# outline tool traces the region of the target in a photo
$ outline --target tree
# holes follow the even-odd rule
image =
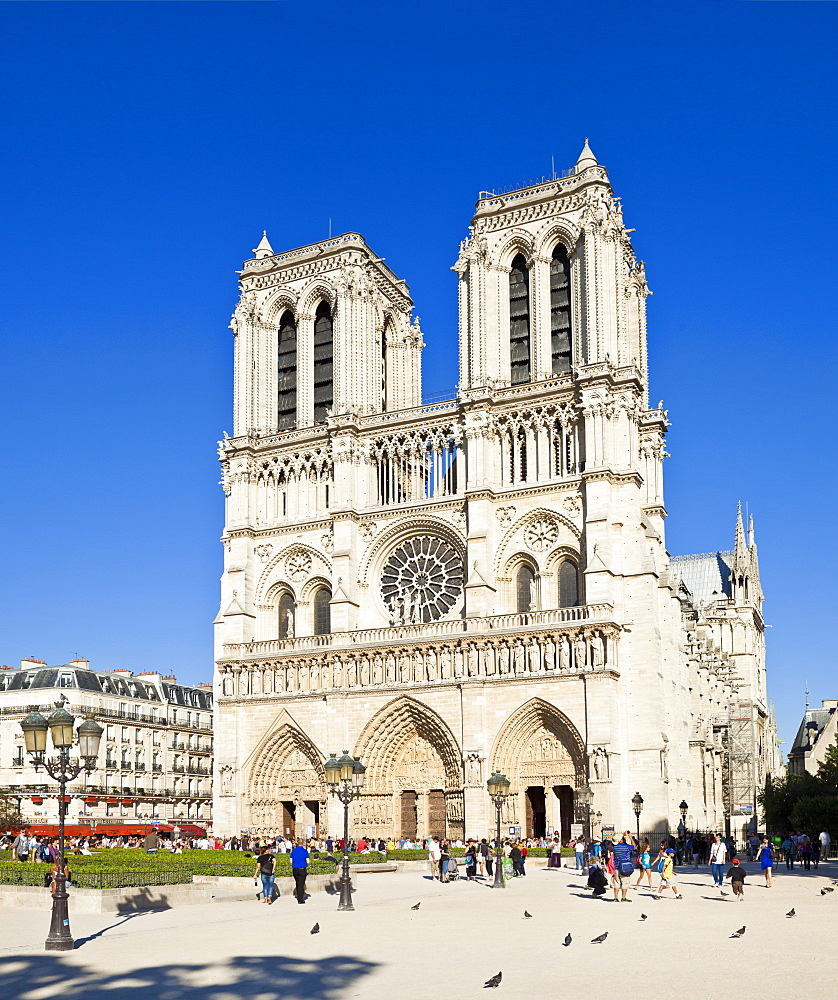
[[[836,739],[826,752],[825,756],[819,767],[817,774],[817,779],[820,783],[825,794],[838,796],[838,735],[836,735]]]

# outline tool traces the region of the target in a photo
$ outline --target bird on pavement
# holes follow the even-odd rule
[[[641,921],[645,921],[647,919],[647,915],[641,913],[640,915],[640,919]]]
[[[835,891],[833,887],[826,887],[821,890],[822,895],[826,893]]]
[[[720,889],[722,897],[723,896],[727,896],[730,894]]]
[[[795,916],[796,915],[795,910],[793,907],[786,915],[786,917],[790,918]]]
[[[319,933],[320,929],[320,926],[318,921],[312,928],[310,932],[313,935]]]
[[[525,909],[523,916],[524,919],[530,919],[532,918],[532,914],[531,914]]]
[[[502,972],[500,972],[492,977],[484,984],[484,988],[490,987],[493,988],[497,988],[502,980]]]
[[[421,900],[411,907],[411,910],[415,911],[419,909],[421,904]]]
[[[738,938],[740,938],[745,934],[746,928],[743,924],[743,927],[734,932],[734,936]]]
[[[592,939],[591,943],[595,943],[599,944],[604,942],[608,935],[608,932],[604,932],[604,933]]]
[[[568,947],[572,942],[572,937],[570,933],[568,933],[565,938],[563,942],[563,946]]]

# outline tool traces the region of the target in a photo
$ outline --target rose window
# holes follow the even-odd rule
[[[533,522],[525,531],[524,538],[526,545],[533,551],[544,552],[551,548],[557,539],[558,529],[556,522],[551,518],[544,517]]]
[[[416,624],[440,619],[450,611],[462,593],[463,585],[463,565],[461,556],[451,544],[435,536],[419,536],[406,542],[394,551],[385,564],[381,579],[381,594],[390,614],[391,624]]]

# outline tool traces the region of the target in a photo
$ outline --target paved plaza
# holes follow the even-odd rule
[[[480,883],[438,884],[419,872],[359,875],[353,913],[337,913],[337,897],[318,891],[302,907],[287,895],[270,907],[252,901],[223,901],[140,914],[73,916],[76,951],[60,954],[43,952],[48,912],[9,908],[1,911],[0,996],[5,1000],[45,1000],[56,997],[90,1000],[241,1000],[444,1000],[486,996],[484,981],[502,969],[498,998],[609,996],[669,1000],[675,995],[697,995],[710,1000],[756,995],[767,1000],[836,995],[833,946],[838,925],[838,891],[821,894],[838,876],[838,864],[831,862],[810,873],[778,869],[772,890],[764,889],[758,876],[749,877],[744,903],[714,892],[708,869],[681,868],[678,882],[685,898],[654,900],[647,888],[631,892],[632,905],[588,898],[575,871],[535,869],[498,892]],[[592,938],[608,931],[604,944],[590,944]],[[742,924],[748,929],[741,939],[730,937]],[[568,948],[561,944],[568,931],[574,939]],[[322,930],[316,936],[309,933],[316,921]],[[793,906],[797,914],[792,920],[784,916]]]

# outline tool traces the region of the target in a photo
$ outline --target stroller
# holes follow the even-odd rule
[[[448,860],[447,871],[447,877],[450,882],[458,881],[460,877],[458,862],[457,858],[452,855]]]

